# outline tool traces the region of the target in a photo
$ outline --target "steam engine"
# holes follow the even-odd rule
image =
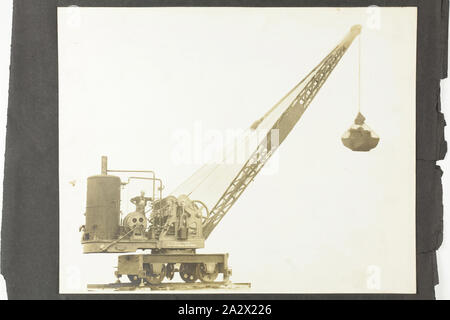
[[[107,170],[107,157],[102,157],[102,174],[89,177],[87,183],[86,224],[80,228],[83,232],[82,241],[84,253],[133,253],[139,250],[151,250],[151,254],[136,254],[119,256],[116,275],[119,280],[122,275],[127,275],[131,282],[157,284],[161,282],[166,278],[172,279],[175,272],[179,272],[182,279],[187,282],[194,282],[198,279],[205,282],[214,281],[219,273],[223,273],[226,280],[231,273],[227,266],[228,254],[196,254],[196,249],[204,247],[204,238],[202,232],[202,224],[208,217],[208,211],[205,205],[200,201],[192,201],[187,195],[162,197],[162,187],[160,183],[159,198],[154,187],[152,191],[152,197],[146,197],[144,192],[131,199],[136,209],[123,217],[120,209],[121,197],[121,187],[125,187],[132,179],[145,179],[151,181],[155,187],[155,182],[160,182],[151,171],[153,177],[128,177],[128,182],[122,182],[120,177],[107,174],[111,172],[130,173],[137,171],[119,170]]]

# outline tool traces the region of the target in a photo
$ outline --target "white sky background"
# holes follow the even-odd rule
[[[108,155],[110,169],[154,170],[164,182],[166,195],[196,170],[201,164],[176,164],[171,161],[175,143],[172,135],[182,129],[194,133],[195,125],[200,123],[204,130],[246,129],[320,62],[343,37],[353,24],[362,24],[361,45],[361,106],[368,123],[381,138],[379,146],[368,153],[352,152],[341,145],[340,137],[351,124],[357,112],[357,39],[333,72],[296,127],[278,150],[279,156],[270,164],[279,170],[258,176],[206,242],[206,248],[199,253],[229,252],[234,282],[252,282],[252,292],[415,292],[415,84],[416,10],[412,8],[379,8],[379,28],[370,28],[373,16],[364,8],[344,9],[144,8],[59,8],[60,148],[60,244],[61,292],[81,292],[87,283],[104,283],[113,281],[117,255],[83,255],[78,228],[84,221],[86,177],[100,173],[100,156]],[[132,211],[132,206],[124,205],[142,188],[136,186],[135,193],[123,192],[124,211]],[[68,183],[77,180],[75,187]]]

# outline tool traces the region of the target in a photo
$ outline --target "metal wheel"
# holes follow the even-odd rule
[[[161,283],[163,280],[166,274],[166,270],[165,265],[163,265],[160,273],[158,274],[153,273],[152,267],[148,264],[144,264],[144,269],[146,272],[146,276],[144,279],[144,281],[148,284],[156,285]]]
[[[194,200],[193,202],[201,211],[202,224],[209,219],[210,215],[210,213],[206,205],[202,202],[198,200]]]
[[[140,278],[136,275],[127,275],[128,278],[130,282],[134,285],[139,285],[140,283]]]
[[[168,280],[172,280],[174,276],[175,272],[175,264],[173,263],[168,263],[166,266],[166,277]]]
[[[193,263],[182,263],[180,266],[179,272],[180,276],[184,281],[188,283],[192,283],[196,281],[198,279],[198,275],[197,268],[198,270],[197,264]]]
[[[198,268],[198,276],[201,281],[209,283],[210,282],[214,282],[218,276],[219,270],[218,264],[215,264],[213,272],[208,273],[206,264],[202,263],[201,263]]]

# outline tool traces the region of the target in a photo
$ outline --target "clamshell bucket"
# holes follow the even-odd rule
[[[376,147],[380,139],[372,129],[368,125],[364,123],[365,117],[359,112],[354,123],[343,135],[341,139],[345,147],[349,148],[353,151],[357,151],[366,152]]]

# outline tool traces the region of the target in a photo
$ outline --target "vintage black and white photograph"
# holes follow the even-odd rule
[[[66,293],[318,293],[416,293],[416,214],[416,69],[417,7],[375,7],[295,8],[179,7],[130,8],[58,7],[59,155],[59,293]]]

